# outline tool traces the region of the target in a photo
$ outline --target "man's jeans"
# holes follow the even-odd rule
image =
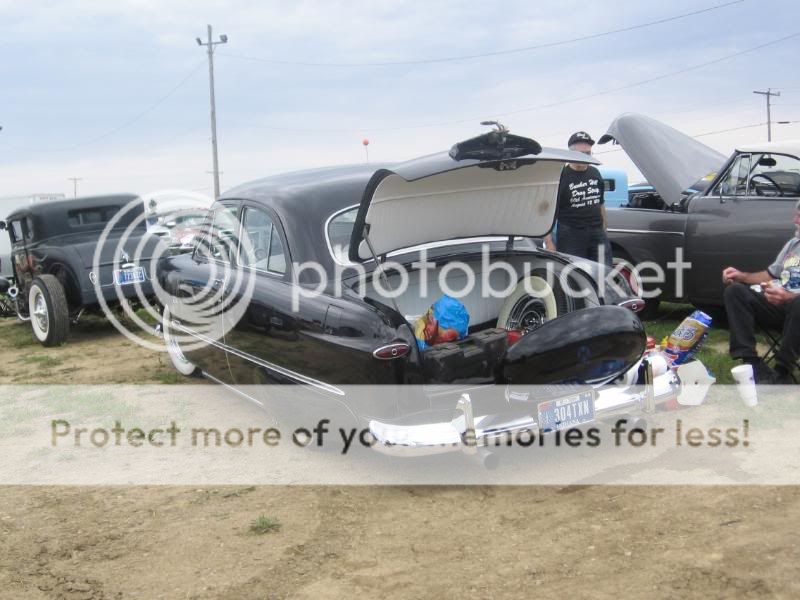
[[[556,246],[558,251],[564,253],[603,263],[610,267],[612,266],[612,258],[611,247],[606,233],[602,226],[584,229],[575,227],[559,222],[556,233]],[[600,261],[599,248],[603,248],[603,261]]]
[[[735,358],[757,358],[755,332],[756,323],[767,329],[782,331],[782,340],[775,360],[790,371],[800,354],[800,296],[787,304],[776,306],[770,304],[762,294],[753,291],[745,284],[735,283],[725,288],[724,299],[730,328],[730,355]]]

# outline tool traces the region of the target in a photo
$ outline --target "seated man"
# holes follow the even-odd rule
[[[789,384],[794,382],[791,376],[792,368],[800,355],[800,294],[789,291],[773,280],[782,279],[782,274],[791,267],[800,267],[800,200],[797,204],[793,222],[796,228],[795,236],[786,243],[773,264],[764,271],[756,273],[744,273],[733,267],[727,267],[722,274],[723,282],[731,285],[725,290],[724,298],[730,329],[730,355],[753,365],[756,383],[768,383]],[[756,350],[755,327],[756,322],[766,328],[782,330],[783,334],[780,348],[776,355],[776,365],[774,371],[758,357]],[[750,286],[761,283],[762,292],[753,291]]]

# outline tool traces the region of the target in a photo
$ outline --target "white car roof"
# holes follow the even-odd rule
[[[800,140],[790,140],[788,141],[765,142],[745,145],[737,148],[737,152],[766,153],[786,154],[800,158]]]

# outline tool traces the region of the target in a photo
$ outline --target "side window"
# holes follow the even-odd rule
[[[245,208],[243,216],[243,223],[240,247],[240,260],[242,265],[278,274],[284,274],[286,270],[286,261],[284,249],[280,237],[270,216],[264,211],[252,208]]]
[[[763,154],[754,156],[748,191],[750,195],[769,197],[800,197],[800,160],[790,156],[774,154]]]
[[[237,247],[237,240],[238,222],[236,218],[238,206],[218,207],[208,218],[206,231],[199,241],[195,249],[195,253],[206,258],[222,262],[230,263]]]
[[[330,252],[335,261],[344,265],[351,264],[348,256],[350,240],[354,226],[359,207],[357,206],[340,212],[331,217],[328,223],[327,230],[327,238]]]
[[[747,194],[747,184],[749,175],[751,158],[749,154],[742,154],[737,157],[732,164],[721,181],[715,188],[713,195],[734,196],[743,196]]]
[[[11,222],[11,230],[13,237],[13,242],[21,242],[24,237],[23,232],[22,221],[18,220]]]

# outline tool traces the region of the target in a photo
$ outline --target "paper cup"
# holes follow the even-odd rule
[[[745,364],[731,368],[731,373],[734,379],[737,383],[737,389],[744,404],[749,407],[753,407],[758,404],[756,387],[754,379],[753,368],[751,364]]]

